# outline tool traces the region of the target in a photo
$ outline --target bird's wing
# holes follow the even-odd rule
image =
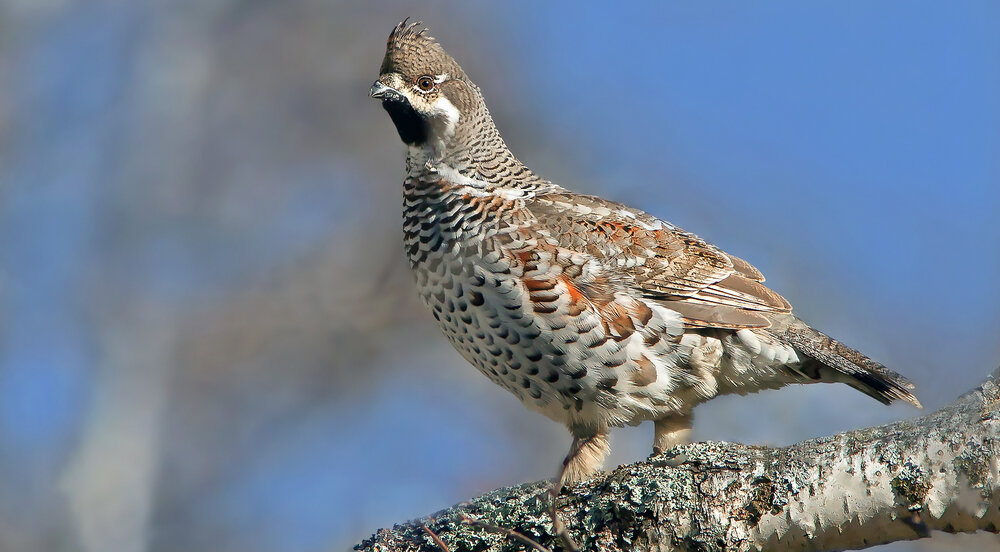
[[[687,324],[698,327],[729,328],[764,328],[770,325],[763,312],[789,312],[792,308],[785,299],[762,284],[763,276],[757,269],[742,259],[727,254],[696,236],[641,211],[593,196],[558,192],[538,195],[525,203],[540,228],[562,247],[585,253],[602,262],[609,272],[623,276],[623,283],[643,296],[680,313]]]

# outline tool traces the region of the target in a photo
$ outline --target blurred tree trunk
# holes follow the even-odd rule
[[[1000,388],[1000,368],[984,384],[943,409],[917,419],[810,440],[781,449],[728,443],[701,443],[681,447],[564,490],[558,512],[583,550],[832,550],[864,548],[890,542],[927,537],[933,529],[948,532],[997,531],[1000,526]],[[433,530],[451,550],[519,549],[507,536],[462,522],[462,515],[517,531],[552,549],[559,548],[548,513],[547,482],[501,489],[426,518],[381,530],[356,548],[360,550],[437,550],[421,523]]]

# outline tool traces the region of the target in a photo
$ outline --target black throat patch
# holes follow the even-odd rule
[[[383,108],[388,112],[403,142],[409,145],[421,145],[427,142],[429,133],[428,122],[412,108],[408,101],[401,99],[387,99],[382,101]]]

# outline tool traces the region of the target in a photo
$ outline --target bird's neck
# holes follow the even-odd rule
[[[513,155],[503,140],[485,106],[481,106],[478,111],[458,122],[450,136],[433,136],[424,144],[408,146],[407,169],[410,176],[418,176],[426,172],[437,172],[443,168],[457,173],[473,181],[497,187],[537,190],[556,187],[553,184],[537,176]]]

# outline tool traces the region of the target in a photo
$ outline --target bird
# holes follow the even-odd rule
[[[900,399],[920,408],[911,381],[799,320],[786,299],[764,285],[763,273],[745,261],[660,218],[618,202],[574,192],[541,177],[524,165],[508,148],[489,113],[482,91],[421,23],[404,20],[391,30],[378,76],[368,92],[387,112],[407,150],[403,197],[403,243],[419,296],[453,347],[482,374],[517,397],[526,406],[567,427],[574,441],[559,480],[568,483],[583,481],[597,474],[610,451],[608,436],[612,428],[653,421],[653,453],[659,453],[690,440],[694,407],[720,395],[749,393],[802,383],[844,383],[886,404]]]

